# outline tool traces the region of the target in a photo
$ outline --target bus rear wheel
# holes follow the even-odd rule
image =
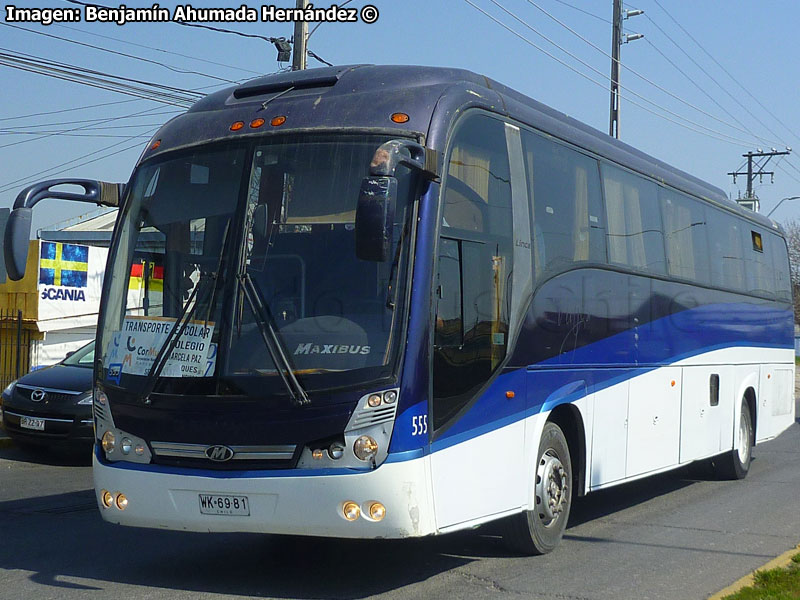
[[[754,429],[749,404],[745,398],[741,403],[740,423],[737,436],[737,444],[732,450],[716,458],[713,462],[716,474],[722,479],[744,479],[749,471],[752,458],[752,450],[754,439]]]
[[[503,535],[504,542],[512,549],[527,555],[539,555],[549,553],[556,547],[562,536],[568,520],[572,501],[572,468],[569,450],[565,436],[559,426],[551,422],[547,422],[543,430],[537,456],[534,485],[535,505],[533,509],[510,517],[506,520]]]

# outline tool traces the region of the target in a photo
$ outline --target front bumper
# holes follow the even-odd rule
[[[2,407],[2,425],[8,435],[14,439],[31,443],[44,444],[73,443],[77,445],[90,445],[94,442],[93,423],[90,411],[82,411],[78,414],[44,414],[12,406],[6,405]],[[44,430],[37,430],[24,428],[20,425],[22,417],[31,417],[44,420]]]
[[[325,470],[245,471],[228,472],[179,469],[129,463],[105,463],[95,454],[93,462],[96,497],[104,520],[122,525],[204,532],[249,532],[351,538],[401,538],[427,535],[435,532],[435,524],[428,482],[429,458],[424,456],[397,462],[388,462],[369,472]],[[250,516],[205,515],[200,512],[200,493],[247,496],[250,504]],[[386,517],[378,523],[363,517],[351,522],[343,518],[342,507],[345,501],[354,501],[362,506],[362,512],[369,502],[379,501],[386,506]],[[125,510],[103,507],[100,496],[102,490],[125,494],[129,503]]]

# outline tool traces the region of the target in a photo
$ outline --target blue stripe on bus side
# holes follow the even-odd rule
[[[642,358],[650,360],[636,364],[594,364],[598,355],[614,356],[612,349],[622,341],[630,343],[630,332],[625,332],[563,354],[540,363],[501,374],[469,411],[432,443],[431,452],[437,451],[465,441],[532,415],[548,411],[560,404],[577,400],[588,393],[596,392],[657,368],[670,365],[687,358],[726,348],[749,347],[789,349],[793,347],[792,335],[776,336],[776,328],[764,326],[766,321],[791,323],[791,311],[765,310],[762,306],[757,312],[751,305],[704,305],[665,317],[644,325],[638,329],[639,336],[638,347],[647,350]],[[528,400],[523,407],[509,405],[504,391],[514,388],[519,373],[527,373]],[[726,323],[721,317],[726,314],[749,315],[753,320]],[[668,340],[674,353],[660,356],[652,349],[664,346],[664,340]],[[707,326],[712,318],[718,326]],[[781,327],[780,332],[793,330],[788,327]],[[575,389],[568,389],[576,383],[583,383]],[[395,429],[403,425],[397,422]]]

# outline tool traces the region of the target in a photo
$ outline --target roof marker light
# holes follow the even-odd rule
[[[157,140],[151,145],[150,149],[151,151],[157,149],[161,144],[161,139]]]
[[[264,125],[265,121],[265,119],[261,118],[256,118],[250,122],[250,127],[255,129],[260,127]]]
[[[391,115],[391,120],[395,123],[401,124],[408,122],[410,118],[408,114],[400,112],[396,112]]]
[[[238,121],[234,123],[230,126],[230,130],[233,131],[237,131],[241,130],[244,126],[245,125],[243,121]]]
[[[271,119],[270,124],[271,126],[276,127],[280,126],[284,124],[286,120],[286,116],[276,116]]]

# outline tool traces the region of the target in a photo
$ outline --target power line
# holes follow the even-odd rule
[[[628,71],[665,94],[708,117],[730,128],[752,136],[756,139],[766,143],[772,144],[774,142],[758,136],[748,129],[736,126],[711,114],[651,80],[639,72],[629,66],[624,65]],[[533,0],[525,0],[531,5],[594,49],[603,54],[604,56],[613,60],[612,56],[565,23],[560,20],[543,8]],[[566,50],[557,45],[561,50],[566,52]],[[567,53],[575,58],[573,54]],[[490,0],[496,4],[495,0]],[[505,10],[501,5],[501,9]]]
[[[57,175],[80,166],[84,166],[124,152],[134,148],[141,148],[141,142],[137,141],[136,143],[117,150],[94,159],[77,164],[71,164],[81,160],[119,146],[119,141],[113,144],[71,160],[40,171],[14,181],[8,182],[0,187],[0,194],[13,190],[26,183],[38,179],[42,174]],[[59,171],[51,172],[68,165],[72,165],[67,169]],[[139,136],[131,136],[130,139],[139,138]],[[155,133],[153,129],[150,133]]]
[[[100,76],[107,77],[124,82],[143,85],[162,91],[183,94],[195,97],[203,96],[200,93],[190,90],[134,78],[126,77],[66,63],[6,48],[0,47],[0,50],[7,52],[9,57],[14,58],[22,57],[33,62],[41,63],[47,65],[55,65],[59,67],[73,69],[77,72]]]
[[[0,122],[11,120],[18,120],[33,117],[50,115],[83,110],[95,108],[112,105],[135,102],[140,101],[136,99],[128,99],[124,100],[114,101],[96,104],[57,110],[53,111],[44,111],[36,113],[32,113],[25,115],[21,115],[10,117],[6,117],[0,118]]]
[[[572,9],[594,18],[603,22],[607,24],[611,24],[611,21],[605,18],[583,9],[573,5],[563,0],[554,0],[557,2]]]
[[[205,29],[221,33],[236,35],[241,37],[259,39],[272,44],[277,41],[285,39],[285,38],[270,37],[254,34],[249,34],[233,30],[225,29],[207,25],[178,20],[174,20],[169,23],[185,26]],[[112,8],[101,4],[85,2],[80,0],[62,0],[66,2],[86,7],[87,6],[103,8],[113,10]]]
[[[190,91],[145,81],[127,78],[54,61],[20,53],[0,52],[0,64],[13,68],[111,91],[146,99],[154,100],[173,105],[186,107],[197,101],[203,95]]]
[[[633,91],[620,85],[620,88],[625,89],[633,95],[658,108],[666,113],[675,116],[678,120],[669,118],[630,99],[625,98],[631,103],[661,118],[696,132],[737,145],[744,147],[751,147],[752,143],[715,130],[695,122],[669,110]],[[489,13],[479,7],[470,0],[464,0],[480,12],[506,29],[513,34],[549,57],[598,86],[605,88],[606,84],[598,82],[536,44],[526,37],[512,29]],[[523,20],[500,5],[495,0],[491,0],[509,15],[582,64],[608,81],[609,77],[549,39]],[[700,128],[690,127],[684,123],[689,123]]]
[[[74,27],[55,23],[50,27],[57,27],[81,33],[83,35],[91,35],[100,38],[110,40],[115,42],[145,49],[155,52],[163,53],[201,62],[203,63],[240,71],[256,75],[263,75],[263,72],[255,71],[238,66],[231,65],[180,53],[142,44],[120,39],[113,37],[104,35]]]
[[[697,67],[731,99],[741,108],[746,111],[749,115],[769,132],[780,140],[780,136],[776,133],[757,116],[754,114],[733,94],[701,65],[654,20],[645,13],[645,17]],[[781,145],[786,145],[782,141]]]
[[[63,37],[10,24],[0,22],[0,25],[10,27],[33,34],[39,35],[70,43],[128,58],[155,65],[160,66],[176,73],[197,75],[228,83],[236,83],[235,81],[196,71],[183,69],[161,62],[130,54]]]
[[[45,134],[35,138],[30,138],[23,140],[3,145],[0,145],[0,149],[15,146],[34,141],[37,141],[65,133],[69,133],[77,131],[81,131],[92,127],[91,124],[65,130],[59,133],[55,133]],[[136,116],[150,113],[160,107],[146,109],[130,116]],[[110,117],[97,122],[100,124],[118,120],[119,117]]]
[[[60,131],[55,131],[51,132],[47,132],[56,135],[61,135],[67,137],[80,137],[84,138],[88,137],[95,138],[112,138],[133,139],[129,136],[112,134],[92,133],[72,133]],[[17,135],[38,135],[44,132],[39,131],[6,131],[0,130],[0,136]],[[139,137],[149,137],[151,136],[141,135]]]
[[[66,121],[30,124],[28,125],[10,126],[0,129],[2,130],[27,129],[45,127],[71,125],[81,123],[97,123],[106,122],[107,117],[101,118]],[[136,116],[130,115],[124,115],[118,118],[138,118],[165,115],[172,115],[176,114],[177,110],[154,112],[146,114],[141,114]],[[100,127],[95,129],[109,129],[119,127],[134,127],[142,125],[126,125],[124,126],[116,126],[104,128]],[[47,115],[50,113],[41,113]]]
[[[748,90],[747,86],[742,85],[730,72],[689,33],[662,5],[658,0],[653,0],[658,7],[700,48],[728,77],[748,95],[766,112],[790,133],[795,138],[800,137],[789,127],[784,123],[775,115],[754,95]],[[772,131],[773,135],[777,135]]]

